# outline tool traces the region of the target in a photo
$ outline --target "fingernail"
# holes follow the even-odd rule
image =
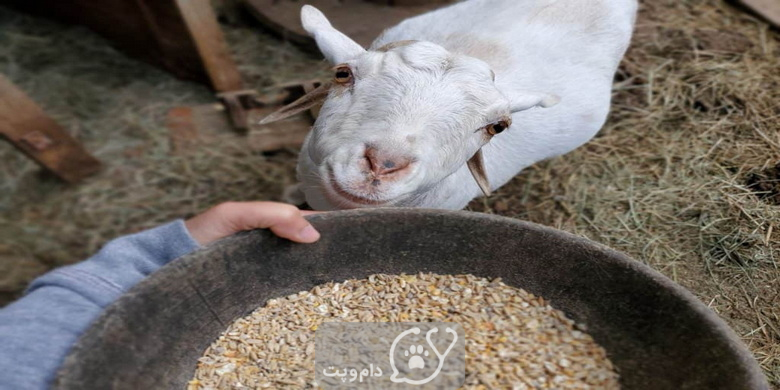
[[[320,235],[312,225],[308,225],[300,231],[298,235],[299,240],[306,242],[313,242],[319,239]]]

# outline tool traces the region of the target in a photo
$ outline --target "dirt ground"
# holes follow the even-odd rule
[[[616,78],[613,109],[607,125],[595,139],[573,153],[529,168],[489,199],[475,200],[468,209],[528,220],[578,234],[625,252],[688,288],[720,315],[742,336],[776,388],[780,388],[780,70],[780,33],[744,11],[717,0],[658,0],[643,2],[634,42]],[[164,115],[171,107],[212,102],[212,95],[204,86],[177,80],[166,73],[126,57],[86,29],[33,18],[0,7],[0,71],[25,90],[105,164],[102,173],[77,186],[66,186],[44,173],[6,143],[0,143],[0,304],[17,297],[30,280],[50,268],[84,259],[111,238],[191,215],[223,200],[280,199],[284,187],[294,182],[295,149],[266,155],[250,152],[236,136],[187,156],[171,155]],[[261,89],[291,80],[312,78],[326,66],[316,54],[309,54],[262,31],[256,24],[242,19],[223,25],[245,80]]]

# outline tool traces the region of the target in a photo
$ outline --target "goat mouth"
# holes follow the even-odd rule
[[[352,194],[343,189],[331,174],[329,178],[330,187],[335,194],[342,199],[337,200],[336,202],[346,200],[355,204],[369,206],[381,206],[386,204],[386,201],[382,201],[366,198]]]

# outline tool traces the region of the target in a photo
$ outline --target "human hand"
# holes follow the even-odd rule
[[[193,238],[201,245],[205,245],[222,238],[244,230],[261,229],[269,229],[278,236],[301,243],[312,243],[319,239],[320,235],[304,217],[313,213],[309,211],[301,211],[296,207],[288,204],[272,202],[227,202],[218,205],[186,221],[185,225]]]

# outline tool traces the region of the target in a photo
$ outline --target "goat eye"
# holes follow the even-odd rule
[[[493,136],[501,133],[510,127],[511,123],[510,121],[506,120],[502,120],[495,123],[491,124],[486,127],[486,129],[489,135]]]
[[[335,82],[341,84],[348,84],[352,82],[353,78],[351,69],[347,66],[338,66],[335,71]]]

